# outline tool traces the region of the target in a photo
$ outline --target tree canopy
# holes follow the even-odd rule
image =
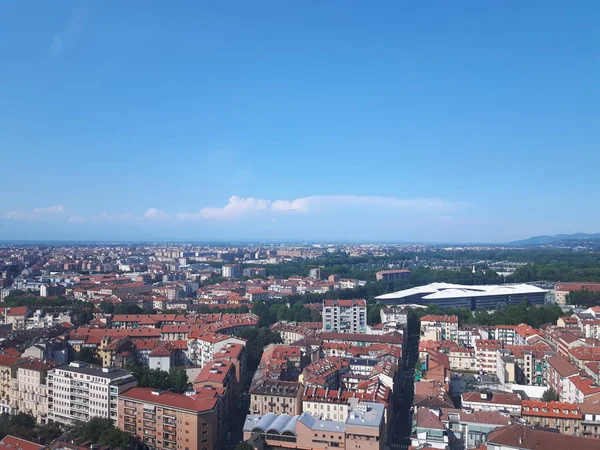
[[[94,417],[87,421],[67,428],[67,435],[72,438],[79,439],[86,441],[90,441],[97,444],[106,445],[113,449],[133,449],[141,446],[141,442],[138,438],[115,427],[112,420],[107,418]]]
[[[150,369],[148,366],[136,364],[127,364],[127,370],[131,371],[138,382],[138,386],[143,387],[148,387],[163,390],[169,390],[176,393],[183,393],[187,389],[189,384],[187,374],[185,370],[181,368],[173,367],[170,368],[169,372],[163,371],[159,369]]]
[[[544,392],[542,396],[542,401],[547,402],[556,401],[560,400],[558,394],[554,388],[552,387],[551,387],[544,391]]]

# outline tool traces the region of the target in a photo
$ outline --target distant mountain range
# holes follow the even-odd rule
[[[510,242],[511,245],[520,246],[533,246],[556,245],[572,245],[583,244],[584,242],[595,241],[600,241],[600,233],[586,234],[588,233],[575,233],[573,234],[560,234],[551,236],[549,235],[534,236],[524,240]]]

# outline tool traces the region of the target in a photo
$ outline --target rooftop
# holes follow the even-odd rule
[[[76,373],[98,377],[107,378],[113,380],[126,377],[131,376],[131,372],[125,370],[112,368],[113,367],[105,368],[92,364],[76,361],[69,363],[71,364],[58,367],[54,370],[61,370]]]
[[[447,283],[432,283],[427,285],[394,292],[378,296],[376,300],[387,300],[407,298],[413,296],[420,296],[424,299],[443,299],[447,298],[478,297],[505,295],[511,295],[541,293],[547,292],[547,291],[534,286],[523,284],[489,285],[462,285]]]

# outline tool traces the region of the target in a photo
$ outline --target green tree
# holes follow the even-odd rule
[[[100,309],[105,313],[109,314],[113,314],[116,308],[115,304],[109,301],[102,301],[99,305],[99,309]]]
[[[556,401],[560,400],[558,394],[554,388],[552,387],[551,387],[544,391],[544,392],[542,396],[542,401],[547,402]]]
[[[95,361],[95,354],[93,350],[91,348],[87,347],[82,347],[80,351],[78,352],[77,357],[78,360],[84,362],[93,364]]]
[[[254,450],[254,446],[253,448],[248,442],[245,441],[241,442],[236,446],[236,450]]]

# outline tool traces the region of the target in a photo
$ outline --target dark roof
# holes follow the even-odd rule
[[[570,448],[580,450],[598,450],[600,444],[597,439],[580,437],[535,429],[519,424],[513,424],[495,430],[490,433],[487,439],[488,445],[493,444],[530,450],[562,450]]]
[[[103,368],[99,366],[91,364],[76,361],[69,364],[57,367],[57,369],[93,376],[112,379],[121,378],[127,376],[131,376],[131,372],[120,369],[108,368]]]

